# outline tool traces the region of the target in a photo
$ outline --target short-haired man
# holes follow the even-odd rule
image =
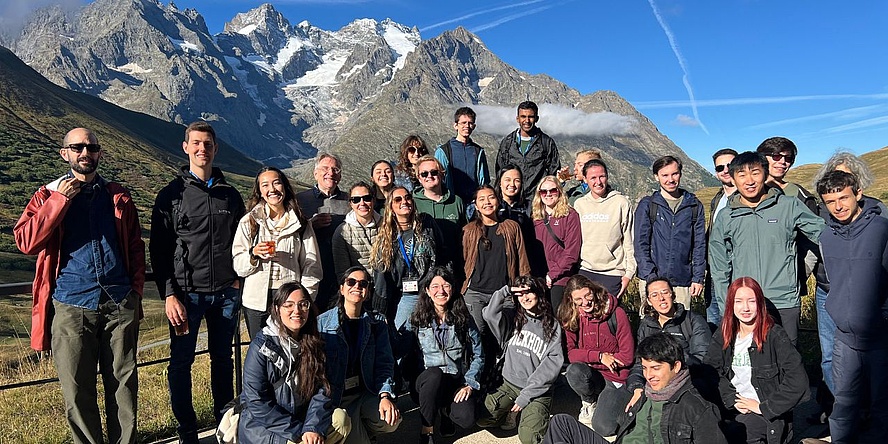
[[[691,383],[690,373],[684,360],[684,353],[678,342],[668,334],[660,333],[643,339],[636,350],[646,383],[641,396],[619,416],[616,443],[643,443],[647,444],[680,442],[697,443],[727,443],[719,427],[719,415],[715,406],[703,399]],[[559,413],[551,419],[547,433],[542,442],[546,444],[605,444],[610,442],[569,415]]]
[[[476,114],[470,107],[462,107],[455,110],[453,127],[457,134],[447,142],[437,147],[433,155],[441,163],[443,176],[443,185],[465,203],[470,203],[477,188],[490,183],[490,175],[485,151],[470,138],[476,126]]]
[[[118,183],[107,181],[96,172],[103,152],[95,135],[86,128],[75,128],[67,133],[59,153],[71,168],[65,175],[39,188],[32,197],[13,230],[17,247],[25,254],[38,256],[33,292],[31,347],[39,351],[51,350],[66,406],[66,417],[74,443],[102,443],[103,437],[98,401],[96,370],[97,366],[103,380],[108,437],[113,443],[136,443],[137,379],[136,358],[141,300],[145,276],[145,252],[136,207],[128,191]]]
[[[565,195],[568,199],[569,205],[573,206],[576,200],[589,192],[589,188],[584,181],[583,171],[583,167],[589,160],[596,159],[601,159],[601,155],[600,151],[593,149],[586,149],[576,153],[573,169],[573,177],[578,183],[574,186],[569,188],[565,191]],[[567,173],[567,167],[563,167],[561,172]]]
[[[832,442],[882,442],[888,434],[888,382],[883,374],[888,365],[888,269],[888,219],[881,217],[881,209],[874,199],[864,199],[858,180],[854,175],[843,171],[833,171],[826,174],[817,184],[817,191],[830,214],[829,229],[823,230],[820,236],[821,250],[830,286],[825,308],[835,324],[832,368],[835,402],[829,420]],[[867,428],[858,429],[859,411],[868,408],[870,417]]]
[[[656,277],[667,278],[674,287],[675,300],[690,310],[692,297],[701,296],[705,277],[706,249],[705,217],[702,203],[694,194],[680,187],[683,166],[680,159],[667,155],[653,161],[652,171],[661,189],[641,199],[635,212],[634,253],[638,268],[638,277],[646,282]],[[646,291],[639,291],[641,298],[640,308],[645,306]]]
[[[240,279],[233,268],[232,245],[239,220],[245,213],[244,201],[238,191],[226,182],[221,170],[212,165],[219,148],[215,132],[207,122],[197,121],[187,126],[182,147],[190,162],[182,167],[179,175],[157,194],[152,214],[150,244],[151,260],[159,293],[165,300],[165,312],[171,324],[170,359],[167,378],[169,386],[171,407],[178,424],[177,430],[181,443],[197,443],[197,419],[192,400],[191,370],[194,360],[200,323],[205,319],[207,324],[207,340],[210,359],[213,412],[217,422],[221,419],[224,407],[234,397],[232,345],[241,304]]]
[[[712,275],[714,296],[717,300],[720,310],[724,311],[728,285],[736,278],[746,276],[752,277],[761,283],[764,293],[777,310],[777,319],[786,331],[794,346],[797,339],[801,305],[797,264],[797,231],[816,244],[823,226],[823,220],[810,211],[799,199],[787,196],[778,189],[766,185],[768,174],[768,161],[760,154],[753,152],[744,152],[734,158],[729,168],[738,192],[729,198],[728,207],[715,218],[710,235],[709,252],[709,264]]]
[[[463,200],[454,194],[447,188],[443,186],[443,167],[437,158],[430,156],[423,156],[415,166],[416,171],[421,187],[413,191],[415,212],[429,214],[437,223],[441,236],[444,241],[442,250],[446,258],[439,259],[439,263],[452,264],[459,275],[462,268],[462,257],[461,244],[462,228],[466,223],[465,210]]]
[[[712,229],[712,224],[720,211],[727,207],[729,197],[735,193],[737,189],[730,174],[729,167],[730,163],[738,154],[733,148],[724,148],[715,152],[712,156],[716,178],[721,182],[721,187],[710,202],[710,213],[709,225],[707,228],[707,237]],[[711,329],[714,330],[720,325],[722,317],[722,313],[719,309],[717,301],[712,294],[712,283],[711,276],[709,272],[709,265],[707,260],[707,276],[704,291],[704,302],[706,306],[706,317]]]
[[[525,202],[531,201],[537,186],[544,176],[551,175],[556,175],[561,168],[561,163],[558,149],[553,139],[541,131],[536,125],[540,118],[537,105],[531,101],[525,101],[518,104],[516,121],[520,127],[505,137],[500,143],[495,166],[496,170],[496,177],[500,177],[504,168],[509,165],[515,165],[521,170],[524,184],[523,195]]]
[[[574,206],[580,217],[582,236],[582,244],[580,256],[580,273],[605,287],[609,293],[619,299],[625,291],[631,278],[635,275],[637,266],[634,255],[633,236],[633,212],[628,198],[608,185],[608,172],[605,163],[597,158],[586,163],[583,168],[584,177],[590,192],[577,200]]]
[[[316,157],[313,173],[316,184],[312,187],[296,194],[297,201],[304,215],[309,217],[316,235],[323,274],[316,294],[312,296],[321,313],[334,306],[337,302],[338,288],[338,278],[335,274],[335,269],[333,258],[332,238],[337,227],[345,221],[345,217],[351,209],[348,203],[348,193],[341,190],[338,186],[342,177],[342,165],[339,157],[327,152],[319,152]]]

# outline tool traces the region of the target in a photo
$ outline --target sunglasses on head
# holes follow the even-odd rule
[[[418,146],[409,146],[406,150],[411,154],[417,153],[422,154],[427,154],[428,152],[425,148]]]
[[[716,165],[715,167],[715,171],[718,173],[720,173],[729,168],[729,164],[723,164],[721,165]]]
[[[789,163],[793,163],[795,158],[793,155],[785,155],[781,153],[776,153],[774,154],[770,154],[769,156],[775,160],[773,161],[780,161],[784,159],[785,157],[786,162]]]
[[[394,196],[393,198],[393,202],[396,203],[400,203],[405,200],[408,201],[412,202],[413,200],[412,196],[408,194],[401,196]]]
[[[70,144],[64,147],[72,152],[81,153],[85,147],[89,153],[98,153],[101,149],[100,144],[84,143],[77,143],[75,144]]]
[[[366,289],[369,285],[369,281],[365,279],[358,279],[350,278],[350,277],[345,280],[345,284],[350,287],[352,287],[356,286],[360,289]]]
[[[551,188],[547,189],[541,189],[540,188],[539,193],[541,196],[554,195],[552,194],[557,195],[558,193],[558,189],[556,188]]]
[[[438,177],[440,173],[441,172],[435,169],[436,170],[433,170],[423,171],[419,173],[420,177],[425,178],[430,177],[428,176],[434,177]]]
[[[362,201],[367,203],[371,203],[373,200],[373,196],[369,195],[363,195],[359,196],[352,196],[349,198],[350,202],[354,204],[358,204]]]

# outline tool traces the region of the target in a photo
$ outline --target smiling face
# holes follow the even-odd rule
[[[658,391],[664,389],[680,371],[681,367],[681,361],[676,362],[673,366],[668,363],[641,358],[641,362],[644,376],[647,382],[653,390]]]
[[[273,171],[268,171],[261,173],[258,177],[259,190],[262,198],[270,207],[279,207],[284,204],[285,196],[284,186],[277,172]]]
[[[518,302],[525,311],[530,312],[535,312],[537,306],[539,302],[538,295],[531,291],[521,291],[513,293],[513,294]]]
[[[361,270],[355,270],[348,275],[340,287],[340,293],[345,299],[346,303],[356,306],[363,303],[369,295],[369,284],[370,278],[368,274]]]
[[[435,276],[430,282],[427,290],[427,294],[430,298],[437,311],[444,311],[451,297],[452,285],[440,276]]]
[[[572,291],[570,296],[573,303],[577,310],[581,313],[591,313],[594,308],[593,297],[591,289],[587,288],[579,288],[579,289]]]
[[[716,172],[716,176],[721,183],[725,186],[732,186],[733,180],[730,174],[728,166],[735,156],[732,154],[724,154],[717,157],[714,161]],[[721,167],[721,171],[717,170]]]
[[[512,169],[503,172],[500,181],[500,187],[502,195],[512,201],[517,200],[521,190],[522,180],[520,171],[516,169]]]
[[[457,136],[460,140],[464,140],[470,137],[476,126],[475,119],[468,115],[460,115],[457,120],[454,124],[454,128],[457,132]]]
[[[98,145],[97,138],[89,131],[83,128],[79,128],[70,131],[66,136],[64,142],[66,146],[60,149],[60,155],[67,161],[74,172],[86,175],[94,173],[98,167],[99,161],[102,155],[102,151],[90,152],[86,145]],[[78,149],[76,148],[83,145],[83,148]]]
[[[353,188],[350,193],[350,200],[349,200],[351,209],[360,217],[365,218],[369,217],[373,210],[372,204],[373,198],[370,189],[362,186],[358,186]],[[358,197],[361,198],[358,203],[354,203],[353,200]]]
[[[309,310],[311,306],[311,301],[305,293],[301,290],[295,290],[289,294],[288,298],[282,305],[278,307],[279,313],[283,326],[292,334],[298,333],[305,324],[309,314]]]
[[[769,163],[769,175],[775,179],[775,180],[782,181],[784,177],[794,162],[794,157],[790,151],[783,151],[778,154],[768,154],[766,157]]]
[[[417,176],[423,189],[440,191],[440,187],[442,184],[442,172],[438,167],[438,162],[431,160],[427,160],[417,164]]]
[[[757,305],[755,292],[751,288],[745,287],[740,287],[736,292],[734,298],[733,311],[734,315],[741,323],[750,326],[754,326],[756,319]]]
[[[516,120],[519,126],[521,136],[529,137],[539,118],[536,112],[531,109],[518,109]]]
[[[607,194],[608,178],[607,173],[604,168],[599,165],[594,165],[586,169],[585,177],[585,181],[593,195],[599,198],[603,198]]]
[[[382,162],[374,166],[371,174],[373,183],[381,189],[385,189],[393,184],[393,170],[387,163]]]
[[[201,131],[189,131],[187,140],[183,142],[183,149],[189,158],[190,166],[192,170],[210,168],[212,165],[214,157],[218,149],[212,134]]]
[[[749,164],[734,172],[732,177],[740,195],[745,200],[747,204],[757,204],[765,191],[764,186],[767,174],[759,164]]]
[[[408,218],[413,212],[413,199],[411,194],[405,189],[401,188],[392,192],[391,200],[392,210],[395,215],[404,218]]]
[[[330,157],[324,157],[318,164],[314,171],[314,176],[320,189],[328,194],[337,187],[341,179],[341,168],[336,161],[336,160]]]
[[[861,212],[859,201],[863,198],[861,190],[854,191],[850,185],[835,193],[825,193],[821,195],[824,204],[832,216],[843,225],[851,222],[856,219]]]
[[[670,289],[668,283],[662,280],[658,280],[650,283],[647,288],[648,301],[650,304],[658,314],[670,317],[673,315],[674,299],[673,293]]]
[[[545,180],[547,181],[542,182],[539,188],[539,192],[540,198],[543,204],[547,207],[553,208],[559,201],[560,193],[558,189],[558,185],[554,182],[550,180]]]
[[[656,177],[662,190],[671,195],[677,193],[680,183],[682,173],[677,162],[673,162],[664,166],[657,171]]]
[[[480,214],[487,218],[491,219],[495,218],[499,203],[497,198],[493,190],[488,188],[484,188],[477,191],[475,201],[476,207]]]

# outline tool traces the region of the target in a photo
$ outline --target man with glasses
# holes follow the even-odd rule
[[[86,128],[76,128],[67,133],[59,153],[71,168],[64,176],[37,189],[13,230],[17,247],[25,254],[38,256],[33,292],[31,347],[39,352],[51,350],[66,406],[66,417],[74,443],[100,443],[104,441],[98,402],[96,370],[98,366],[103,381],[109,442],[136,443],[137,385],[136,355],[141,301],[145,276],[145,253],[136,207],[128,191],[118,183],[108,181],[96,173],[103,152],[95,135]]]
[[[476,114],[470,107],[460,107],[454,114],[454,128],[457,134],[447,142],[437,147],[433,156],[441,163],[442,167],[444,185],[465,203],[472,202],[475,191],[479,186],[489,184],[490,180],[488,165],[484,149],[475,143],[470,137],[476,126]],[[419,175],[417,169],[417,178],[422,185],[423,180]]]
[[[641,199],[635,212],[634,252],[637,265],[639,278],[646,282],[658,277],[667,279],[672,284],[676,302],[690,310],[692,298],[702,294],[705,275],[706,253],[705,220],[703,205],[695,195],[680,187],[682,172],[682,163],[680,159],[666,155],[654,161],[651,169],[661,189]],[[644,285],[638,285],[641,298],[639,312],[643,315],[645,296]]]
[[[737,188],[734,183],[729,171],[729,165],[733,159],[738,155],[737,151],[731,148],[724,148],[715,152],[712,157],[713,159],[716,178],[720,181],[722,186],[712,199],[710,203],[710,216],[707,234],[711,232],[713,222],[718,214],[722,210],[727,206],[728,198],[736,192]],[[712,282],[709,270],[709,265],[707,260],[707,276],[704,291],[704,303],[706,306],[706,315],[707,321],[710,325],[710,329],[714,331],[721,324],[722,314],[718,307],[717,301],[712,296]]]
[[[524,201],[532,201],[536,188],[544,176],[551,175],[557,175],[561,167],[561,163],[558,149],[553,139],[541,131],[536,125],[540,118],[538,107],[533,101],[525,101],[518,104],[516,120],[519,126],[516,130],[503,138],[500,144],[496,160],[496,177],[499,177],[505,167],[509,165],[515,165],[520,169],[525,186],[523,190]]]
[[[338,186],[342,177],[341,162],[339,158],[329,152],[319,152],[316,157],[314,170],[315,186],[296,194],[297,201],[304,215],[309,217],[315,232],[320,254],[321,263],[323,270],[323,277],[319,284],[317,294],[313,295],[321,313],[335,306],[338,287],[333,258],[332,238],[337,227],[344,222],[346,216],[350,210],[347,193],[340,190]]]
[[[452,263],[458,276],[463,269],[461,246],[462,227],[466,224],[465,210],[463,200],[443,185],[443,167],[438,159],[430,156],[425,156],[416,164],[417,174],[421,187],[413,191],[415,210],[419,213],[426,213],[436,220],[443,238],[448,240],[441,249],[445,256],[443,263]]]
[[[228,402],[234,397],[232,345],[241,306],[240,279],[233,267],[232,245],[239,220],[245,213],[244,201],[238,191],[226,182],[221,170],[212,165],[218,149],[215,131],[207,122],[197,121],[187,126],[182,147],[190,162],[182,167],[178,176],[158,193],[152,212],[150,245],[151,259],[159,294],[165,300],[165,311],[171,325],[170,360],[167,377],[169,386],[171,407],[178,424],[177,430],[181,443],[197,443],[197,418],[193,405],[191,372],[194,361],[199,328],[202,320],[207,322],[207,341],[210,360],[213,413],[218,423]]]

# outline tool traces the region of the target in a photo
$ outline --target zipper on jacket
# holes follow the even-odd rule
[[[208,220],[210,240],[209,245],[210,253],[209,251],[210,264],[209,268],[210,274],[210,286],[213,291],[217,290],[216,286],[214,260],[214,245],[215,235],[214,237],[213,214],[211,190],[208,186],[207,189],[207,201],[209,221]]]

